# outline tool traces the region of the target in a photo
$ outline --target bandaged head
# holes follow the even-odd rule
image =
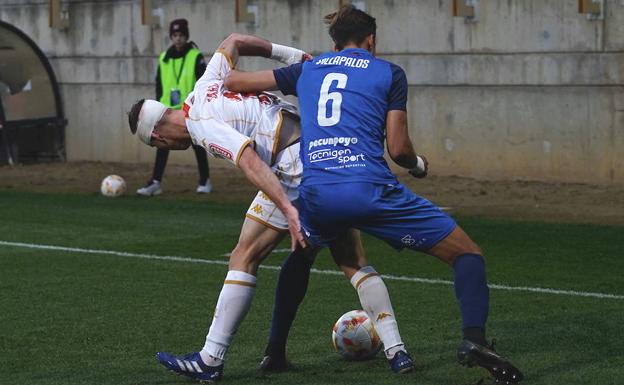
[[[141,141],[142,141],[148,145],[150,145],[152,134],[156,125],[161,119],[167,110],[166,106],[158,101],[146,99],[144,102],[139,114],[137,125],[137,134]]]

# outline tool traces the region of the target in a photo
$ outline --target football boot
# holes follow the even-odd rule
[[[415,368],[414,362],[409,354],[405,351],[398,351],[392,358],[388,360],[390,366],[393,372],[398,374],[402,374],[412,372]]]
[[[282,356],[272,355],[266,354],[260,362],[258,370],[261,372],[282,372],[287,370],[291,367],[286,358]]]
[[[222,364],[218,366],[207,366],[202,360],[198,352],[192,353],[185,356],[175,356],[165,352],[158,352],[156,355],[157,361],[168,369],[176,373],[204,383],[212,383],[218,381],[222,378],[223,374],[224,365]]]
[[[489,371],[494,378],[497,384],[514,384],[520,382],[524,377],[520,370],[507,360],[499,355],[494,349],[494,340],[490,346],[483,346],[467,340],[463,340],[457,350],[457,358],[460,364],[469,367],[479,366],[484,368]]]

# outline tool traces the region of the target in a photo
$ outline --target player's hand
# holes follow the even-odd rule
[[[285,213],[288,223],[288,227],[291,237],[291,250],[295,250],[299,244],[302,248],[306,248],[306,244],[305,240],[301,231],[301,225],[299,219],[299,214],[297,210],[294,206],[290,206],[292,207]]]
[[[417,178],[423,178],[427,176],[428,170],[428,162],[425,156],[417,156],[418,160],[417,161],[417,165],[411,169],[409,170],[409,174]]]
[[[308,61],[313,59],[313,56],[311,54],[304,52],[303,51],[301,63],[302,62]]]

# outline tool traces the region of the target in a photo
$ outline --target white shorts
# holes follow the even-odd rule
[[[302,174],[302,164],[299,155],[299,150],[300,146],[298,142],[281,151],[277,154],[275,162],[271,168],[274,172],[291,202],[298,198],[298,187],[300,183]],[[247,212],[246,217],[261,223],[270,228],[280,231],[288,230],[288,223],[286,218],[283,214],[264,192],[259,191],[250,206]]]

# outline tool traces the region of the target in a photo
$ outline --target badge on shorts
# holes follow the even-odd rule
[[[172,106],[176,106],[180,104],[181,100],[181,91],[177,89],[172,89],[170,93],[170,105]]]

